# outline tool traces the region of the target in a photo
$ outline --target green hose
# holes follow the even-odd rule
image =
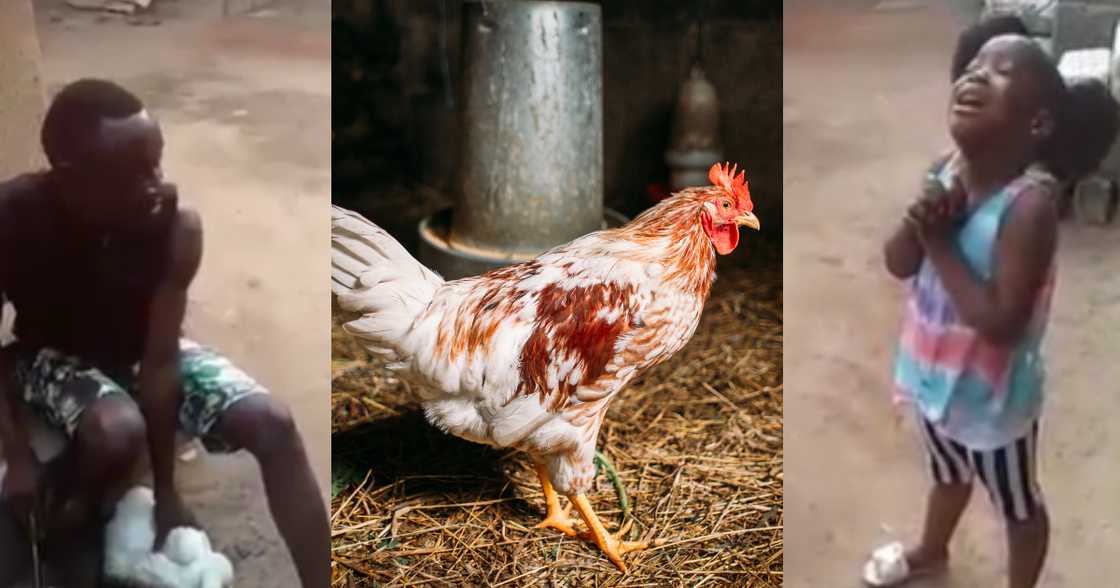
[[[601,469],[605,469],[607,476],[611,481],[617,495],[622,512],[622,518],[620,522],[621,529],[631,517],[627,495],[621,479],[613,465],[606,455],[596,449],[595,457],[596,471],[596,478],[599,474]],[[635,528],[631,527],[629,534],[632,538]]]

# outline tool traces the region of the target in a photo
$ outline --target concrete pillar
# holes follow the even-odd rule
[[[41,52],[37,34],[31,0],[1,0],[0,5],[0,178],[6,179],[16,174],[41,168],[46,164],[39,142],[39,129],[45,110],[45,94],[41,68]]]
[[[0,182],[20,173],[42,168],[47,164],[39,142],[39,129],[45,110],[44,87],[40,69],[41,55],[35,24],[31,0],[0,0]],[[10,341],[13,313],[7,305],[0,316],[0,344]]]
[[[41,54],[32,7],[31,0],[0,0],[0,181],[18,174],[43,168],[47,164],[39,142],[39,130],[45,110],[44,84],[41,73]],[[37,422],[30,423],[32,445],[41,459],[49,459],[58,453],[62,446],[62,439]],[[10,341],[14,311],[9,304],[5,304],[0,319],[0,341]]]

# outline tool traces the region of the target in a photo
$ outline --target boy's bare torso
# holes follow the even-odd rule
[[[125,370],[141,360],[144,349],[150,303],[163,277],[168,257],[168,238],[173,229],[178,210],[172,208],[147,231],[132,233],[96,233],[70,223],[57,204],[50,182],[44,175],[26,175],[0,185],[0,239],[5,245],[0,251],[0,286],[16,310],[15,333],[21,346],[32,348],[48,347],[83,358],[110,373]]]

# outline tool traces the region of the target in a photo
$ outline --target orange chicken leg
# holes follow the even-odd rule
[[[624,536],[628,529],[628,525],[619,532],[617,536],[609,534],[593,510],[590,503],[584,494],[578,494],[570,498],[581,516],[587,525],[591,529],[590,538],[622,572],[626,572],[626,567],[621,558],[623,554],[648,548],[652,544],[649,542],[622,541],[619,537]],[[661,541],[654,541],[652,545],[658,545]]]
[[[561,509],[559,496],[553,487],[548,476],[547,468],[542,463],[537,463],[536,468],[546,502],[547,508],[546,518],[535,528],[553,528],[569,536],[574,536],[578,534],[574,527],[575,520],[569,516],[572,507],[571,503],[565,508]]]

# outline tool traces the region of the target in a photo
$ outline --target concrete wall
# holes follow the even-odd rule
[[[2,0],[0,4],[0,179],[6,179],[18,173],[29,171],[45,165],[39,142],[39,129],[45,110],[44,86],[40,69],[41,53],[30,0]]]
[[[781,45],[780,2],[763,1],[709,0],[703,3],[668,0],[612,0],[603,4],[604,146],[605,202],[631,216],[650,204],[645,187],[651,183],[668,183],[664,157],[676,93],[688,70],[696,36],[691,33],[699,10],[703,7],[703,64],[721,99],[725,158],[746,168],[767,239],[781,239]],[[335,0],[334,48],[335,197],[342,201],[352,194],[382,185],[415,180],[444,189],[450,188],[456,163],[460,33],[459,0],[446,0],[442,22],[440,0]],[[446,58],[450,92],[441,69]],[[441,31],[446,34],[446,54],[440,49]]]

